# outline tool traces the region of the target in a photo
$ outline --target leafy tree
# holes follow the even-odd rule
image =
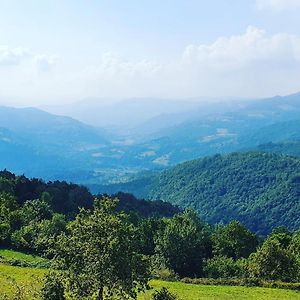
[[[50,219],[52,216],[53,212],[49,204],[43,201],[43,200],[36,199],[34,200],[29,200],[25,202],[21,210],[22,219],[24,224],[28,224],[33,221],[39,221],[45,219]]]
[[[247,258],[256,248],[258,244],[256,236],[250,232],[247,228],[237,221],[233,221],[228,224],[220,226],[216,229],[212,236],[213,246],[213,252],[215,255],[231,257],[234,259],[243,258],[241,257]]]
[[[0,193],[0,245],[4,245],[9,243],[12,232],[19,222],[18,217],[18,205],[15,198],[9,194],[5,193]]]
[[[148,263],[137,251],[138,247],[137,242],[137,230],[130,224],[126,222],[126,216],[122,214],[114,214],[114,202],[108,198],[103,198],[96,201],[95,208],[93,212],[82,209],[74,221],[70,222],[67,227],[67,233],[62,234],[58,239],[55,250],[59,268],[65,270],[63,273],[67,281],[66,289],[76,299],[83,297],[95,297],[100,300],[105,296],[110,296],[117,295],[118,299],[136,298],[137,292],[146,288],[148,279]]]
[[[246,270],[246,261],[245,259],[241,259],[236,261],[232,258],[231,257],[219,256],[214,256],[214,257],[208,260],[207,261],[204,268],[205,275],[212,278],[224,278],[243,277],[245,274]]]
[[[12,195],[14,194],[14,183],[13,181],[8,179],[4,177],[0,177],[0,190],[1,192],[8,193]]]
[[[277,239],[271,237],[266,240],[263,244],[257,251],[257,252],[251,255],[250,258],[248,269],[251,276],[254,277],[267,280],[280,280],[289,282],[290,281],[295,281],[298,276],[298,267],[295,256],[293,254],[290,250],[283,247]]]
[[[53,250],[55,246],[56,240],[61,233],[66,231],[66,227],[67,223],[64,215],[59,214],[55,213],[50,220],[45,219],[40,221],[36,223],[33,232],[35,232],[33,239],[33,244],[32,248],[38,253],[45,254],[52,258]]]
[[[281,227],[274,228],[271,233],[268,237],[268,239],[273,239],[278,241],[282,247],[286,249],[290,244],[292,239],[292,235],[287,229],[287,228],[280,226]]]
[[[139,237],[140,252],[145,255],[154,255],[155,253],[155,246],[156,248],[155,240],[157,236],[158,232],[159,232],[163,229],[165,224],[162,219],[150,218],[149,219],[145,219],[141,221],[138,227]]]
[[[66,299],[65,295],[65,291],[63,283],[64,279],[60,274],[56,272],[51,271],[45,275],[43,285],[41,291],[41,299],[44,300],[64,300]]]
[[[201,222],[197,214],[193,210],[188,210],[183,213],[175,216],[171,219],[166,220],[166,224],[165,228],[158,236],[156,241],[157,245],[156,250],[163,259],[166,266],[167,267],[174,270],[180,277],[191,276],[197,276],[202,275],[203,260],[211,255],[211,243],[207,226]]]

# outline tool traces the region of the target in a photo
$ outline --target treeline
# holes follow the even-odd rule
[[[121,295],[118,299],[124,299],[129,295],[134,298],[138,287],[142,290],[146,288],[149,278],[160,278],[166,280],[175,280],[181,278],[194,278],[233,279],[255,283],[259,280],[272,280],[288,282],[296,282],[300,280],[300,232],[291,233],[283,228],[277,228],[263,241],[259,241],[257,237],[236,220],[225,225],[211,226],[201,220],[195,211],[187,210],[169,218],[141,218],[132,222],[131,216],[117,211],[116,200],[105,197],[95,200],[93,209],[88,210],[82,209],[73,220],[68,221],[64,215],[51,212],[46,204],[38,201],[27,203],[17,210],[12,196],[1,195],[1,245],[8,244],[7,220],[15,220],[16,215],[21,215],[21,228],[10,232],[10,241],[15,248],[32,252],[52,259],[55,272],[51,272],[46,276],[42,292],[44,299],[65,299],[63,295],[72,292],[75,300],[79,297],[92,297],[99,292],[102,296],[106,293],[114,293]]]
[[[41,294],[42,299],[65,299],[66,295],[71,299],[104,299],[105,296],[119,299],[136,298],[138,292],[148,288],[148,280],[152,278],[172,279],[191,278],[233,279],[244,281],[273,280],[293,283],[300,281],[300,231],[290,232],[282,227],[276,228],[265,240],[261,240],[238,221],[232,221],[223,225],[212,226],[202,220],[194,210],[188,209],[179,213],[176,208],[167,205],[168,217],[162,217],[155,213],[151,214],[125,213],[124,210],[131,210],[127,206],[132,200],[135,206],[139,206],[138,201],[130,195],[122,194],[117,195],[123,199],[123,208],[118,204],[118,200],[104,196],[92,199],[90,204],[84,208],[80,206],[66,214],[55,210],[53,195],[39,188],[40,198],[20,201],[16,193],[16,184],[21,179],[5,171],[2,180],[5,184],[0,196],[0,242],[2,247],[10,247],[44,256],[52,260],[52,267],[55,271],[50,271],[45,278]],[[46,187],[53,184],[39,181],[35,186]]]
[[[169,202],[182,208],[194,208],[204,220],[212,224],[221,223],[227,223],[233,219],[240,221],[255,233],[265,236],[271,232],[274,227],[284,226],[293,231],[300,228],[300,206],[298,202],[300,194],[300,158],[271,153],[257,152],[247,152],[245,153],[234,153],[226,155],[217,155],[187,162],[176,166],[156,175],[117,185],[104,187],[101,189],[110,191],[119,190],[129,192],[146,199],[159,199]]]
[[[6,170],[0,172],[0,246],[12,247],[28,251],[34,250],[39,252],[46,248],[45,242],[50,239],[44,235],[51,235],[53,240],[62,231],[65,229],[67,222],[75,218],[81,208],[89,209],[93,209],[94,201],[94,196],[90,193],[86,187],[68,183],[63,181],[45,182],[37,178],[30,179],[24,176],[18,176]],[[169,217],[181,211],[180,209],[168,203],[161,201],[148,201],[136,199],[133,195],[124,193],[114,194],[112,198],[118,198],[119,201],[116,207],[116,211],[123,211],[130,214],[132,222],[138,222],[139,218],[152,217]]]

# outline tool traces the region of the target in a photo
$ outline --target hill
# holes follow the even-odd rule
[[[195,108],[193,112],[178,114],[171,114],[162,116],[153,120],[151,126],[162,123],[174,124],[177,119],[181,120],[175,125],[158,130],[147,139],[135,144],[127,150],[125,155],[139,158],[142,165],[149,168],[171,166],[189,160],[219,153],[221,154],[228,153],[245,149],[252,149],[263,143],[272,142],[280,142],[288,139],[293,140],[299,138],[300,134],[299,130],[300,118],[300,92],[293,95],[256,100],[240,101],[224,103],[215,103],[200,109]],[[149,121],[148,126],[144,129],[149,131]],[[138,130],[143,131],[143,127]]]
[[[184,208],[191,207],[196,209],[205,220],[211,223],[226,223],[233,219],[239,220],[254,232],[264,235],[270,232],[274,227],[285,226],[292,230],[298,229],[300,225],[299,215],[300,211],[300,159],[271,153],[247,152],[245,153],[235,153],[222,156],[217,155],[184,163],[156,175],[143,178],[125,184],[113,185],[101,188],[110,192],[121,190],[134,193],[138,196],[150,199],[161,199]]]
[[[91,126],[68,117],[54,115],[35,108],[22,108],[0,107],[0,168],[7,168],[19,174],[23,173],[31,177],[41,177],[47,180],[57,179],[71,181],[91,186],[101,184],[124,182],[142,172],[162,170],[182,162],[207,156],[254,149],[261,144],[300,140],[300,93],[293,95],[256,100],[214,100],[209,101],[190,99],[182,101],[155,99],[132,99],[105,107],[89,101],[68,108],[69,113],[75,109],[80,115],[85,115],[86,122],[91,114],[90,124],[106,124],[106,130]],[[293,154],[285,147],[277,147],[275,152]]]
[[[99,153],[99,149],[106,149],[110,144],[107,138],[107,133],[103,130],[92,127],[82,123],[69,117],[56,116],[35,108],[22,108],[0,107],[0,168],[7,168],[19,174],[24,173],[29,176],[40,177],[50,180],[58,179],[69,180],[82,181],[87,177],[92,177],[92,173],[99,163],[96,154]]]

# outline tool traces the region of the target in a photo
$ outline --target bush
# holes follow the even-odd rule
[[[161,280],[166,281],[174,281],[178,280],[178,277],[174,271],[170,269],[166,268],[158,268],[160,269],[156,269],[153,273],[154,273],[154,277]]]
[[[172,292],[169,292],[167,288],[163,287],[161,290],[157,291],[154,292],[152,296],[152,299],[155,300],[174,300],[178,299],[176,295],[171,293]]]
[[[227,279],[199,278],[194,279],[190,278],[182,278],[181,282],[190,284],[207,285],[217,285],[240,286],[254,287],[275,288],[295,290],[296,290],[300,291],[300,283],[290,283],[279,281],[263,280],[256,278],[231,279]]]
[[[41,290],[41,299],[44,300],[64,300],[66,299],[64,295],[64,288],[60,274],[53,272],[49,272],[49,273],[45,275],[44,282],[44,283]]]
[[[272,280],[288,282],[293,282],[297,281],[298,275],[298,267],[296,258],[294,254],[288,249],[281,245],[280,241],[278,239],[274,239],[271,235],[257,251],[251,255],[249,259],[248,270],[250,277],[259,278],[265,280]]]
[[[205,274],[210,278],[229,278],[242,277],[245,273],[245,266],[246,264],[244,259],[242,259],[235,261],[230,257],[220,256],[216,256],[211,259],[207,260],[204,269]]]

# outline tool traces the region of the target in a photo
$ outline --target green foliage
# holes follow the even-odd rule
[[[251,230],[261,235],[267,235],[274,228],[281,225],[285,226],[290,230],[297,230],[300,226],[299,184],[295,183],[295,176],[299,176],[300,159],[271,153],[248,152],[244,153],[234,153],[226,155],[217,155],[183,163],[157,175],[154,175],[143,182],[136,181],[123,186],[127,191],[132,192],[147,199],[160,199],[185,208],[191,207],[198,211],[202,218],[212,224],[221,223],[225,224],[233,220],[238,220]]]
[[[14,197],[19,205],[23,205],[26,201],[29,201],[28,206],[30,206],[30,203],[36,205],[39,198],[45,207],[45,203],[55,212],[67,214],[73,214],[79,212],[79,207],[92,208],[93,197],[86,187],[81,186],[74,184],[70,184],[63,181],[57,181],[45,183],[44,181],[35,178],[31,179],[26,178],[24,175],[18,176],[5,170],[0,172],[0,193],[8,193]],[[36,201],[34,203],[28,200],[34,200]],[[26,207],[29,211],[30,207]]]
[[[54,272],[50,272],[46,274],[44,278],[44,282],[40,293],[42,295],[40,296],[42,300],[66,300],[65,295],[63,283],[63,279],[58,273]]]
[[[202,274],[203,260],[211,255],[211,243],[209,237],[210,233],[206,225],[202,223],[197,215],[194,211],[188,210],[183,213],[178,215],[177,215],[171,219],[166,220],[166,226],[158,236],[156,241],[157,247],[156,252],[162,257],[166,267],[174,270],[180,277],[189,276],[198,276]]]
[[[208,278],[236,278],[238,277],[241,278],[245,276],[246,274],[246,261],[242,259],[236,261],[234,260],[230,257],[219,256],[215,256],[212,258],[207,260],[207,261],[204,268],[204,272]]]
[[[168,289],[164,287],[160,289],[162,290],[156,291],[154,292],[152,296],[152,299],[155,300],[174,300],[178,299],[177,296],[169,291],[168,290]]]
[[[134,195],[126,193],[119,192],[119,193],[113,195],[110,197],[119,199],[116,209],[118,211],[123,211],[129,213],[135,212],[139,217],[144,218],[152,218],[169,217],[173,216],[181,211],[178,207],[174,206],[168,202],[164,202],[160,200],[148,201],[141,199],[137,199]]]
[[[224,256],[230,257],[234,259],[243,258],[241,257],[247,258],[256,248],[258,244],[256,236],[250,232],[250,231],[237,221],[233,221],[226,225],[222,225],[217,227],[212,236],[213,246],[213,252],[215,255]]]
[[[103,198],[95,201],[95,208],[92,212],[83,210],[77,215],[76,219],[68,224],[67,228],[67,232],[62,234],[58,239],[55,250],[59,268],[66,271],[62,273],[66,279],[67,284],[66,288],[68,292],[72,292],[72,296],[77,299],[81,297],[92,297],[93,295],[100,299],[105,295],[110,296],[117,295],[119,299],[136,298],[137,292],[146,288],[148,279],[148,262],[138,253],[137,236],[137,232],[133,225],[127,223],[124,215],[120,214],[113,214],[114,208],[114,202],[108,198]]]
[[[162,267],[161,265],[157,266],[156,265],[156,269],[155,267],[152,273],[152,276],[157,279],[159,279],[165,281],[177,281],[178,279],[178,277],[174,271],[170,269]]]
[[[263,244],[257,251],[257,252],[251,255],[250,258],[248,269],[250,276],[266,280],[279,280],[288,282],[292,282],[297,280],[299,272],[299,267],[297,263],[296,258],[289,249],[285,248],[281,245],[279,240],[270,236]]]
[[[17,218],[18,212],[17,214],[18,205],[15,198],[9,194],[5,193],[1,192],[3,193],[0,193],[0,245],[5,245],[9,244],[10,236],[17,222],[18,216]]]
[[[158,232],[159,232],[163,231],[165,227],[165,223],[162,219],[150,218],[148,219],[143,219],[138,226],[139,245],[140,251],[142,254],[147,255],[154,255],[155,253],[156,241]]]
[[[41,257],[23,253],[12,250],[4,249],[0,249],[0,263],[8,264],[12,266],[16,266],[30,268],[46,268],[50,267],[50,261],[47,259]]]

